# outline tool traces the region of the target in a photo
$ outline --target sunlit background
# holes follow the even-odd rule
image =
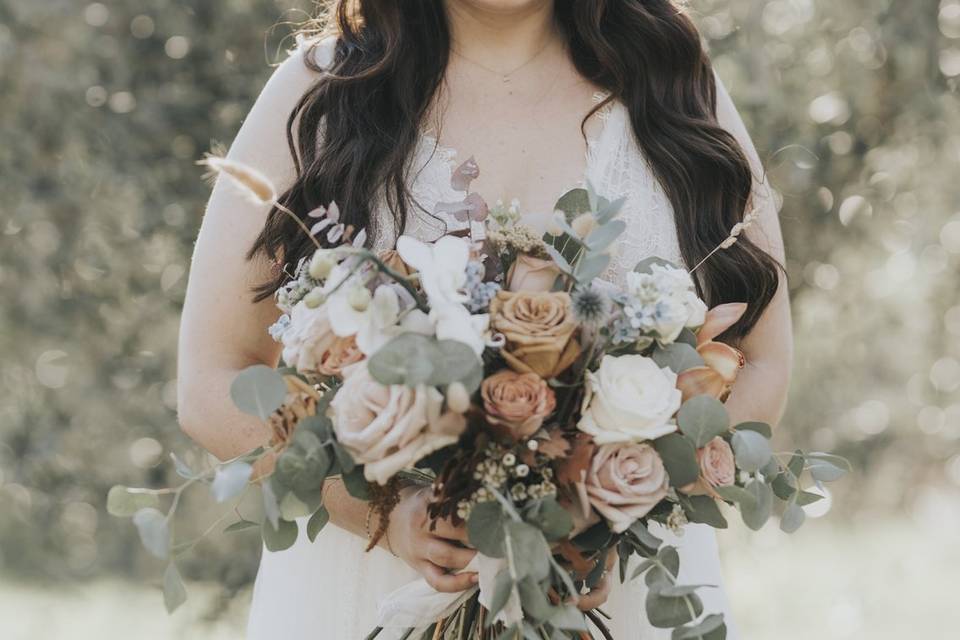
[[[174,482],[166,451],[199,456],[176,427],[175,344],[190,255],[207,191],[193,162],[215,140],[228,143],[289,40],[290,26],[311,3],[291,0],[124,0],[89,4],[81,0],[0,0],[0,620],[0,637],[15,640],[126,638],[135,627],[137,638],[236,638],[241,632],[260,551],[255,534],[218,535],[181,559],[192,599],[171,618],[165,614],[157,585],[162,567],[141,552],[132,526],[105,514],[105,492],[115,483],[156,486]],[[754,535],[738,524],[722,536],[728,586],[746,639],[956,638],[960,617],[955,597],[960,568],[960,58],[960,0],[694,0],[689,7],[786,203],[782,212],[796,325],[797,359],[790,410],[778,436],[781,446],[835,451],[852,459],[858,473],[836,485],[828,514],[817,504],[806,528],[789,538],[772,523]],[[212,519],[209,503],[192,501],[181,539],[205,528]]]

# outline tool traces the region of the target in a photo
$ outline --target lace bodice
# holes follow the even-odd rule
[[[678,264],[682,262],[670,202],[653,175],[630,127],[626,107],[616,100],[606,104],[597,115],[604,123],[596,137],[587,139],[586,171],[578,186],[584,186],[588,179],[598,194],[611,200],[627,196],[619,217],[627,223],[626,230],[615,245],[611,263],[603,277],[616,282],[639,261],[654,254]],[[459,201],[464,195],[451,187],[450,178],[460,159],[456,150],[439,145],[434,137],[425,133],[420,138],[411,166],[410,190],[412,198],[419,206],[413,204],[405,233],[426,240],[435,239],[444,233],[462,228],[465,224],[439,214],[431,214],[437,203]],[[397,235],[390,215],[384,210],[380,232],[374,242],[377,250],[391,247]],[[594,101],[602,102],[608,94],[596,92]]]

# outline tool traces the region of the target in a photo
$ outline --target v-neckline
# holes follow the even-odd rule
[[[585,188],[592,172],[596,169],[602,157],[603,142],[612,134],[616,126],[611,126],[610,121],[622,104],[618,99],[613,99],[596,114],[600,121],[599,131],[594,135],[586,137],[586,145],[584,153],[584,169],[579,181],[564,188],[561,193],[577,188]],[[418,147],[427,150],[430,154],[419,173],[430,163],[436,161],[440,162],[445,169],[444,173],[445,187],[449,187],[450,180],[458,166],[463,162],[458,149],[441,144],[435,135],[422,128],[418,134]],[[596,91],[593,97],[595,102],[599,104],[610,95],[607,91]]]

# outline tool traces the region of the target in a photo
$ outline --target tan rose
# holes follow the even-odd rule
[[[329,412],[338,441],[350,452],[356,462],[364,465],[365,478],[369,481],[384,485],[399,471],[410,467],[431,452],[456,442],[466,426],[464,415],[450,412],[442,413],[444,397],[436,388],[427,386],[383,385],[375,380],[368,371],[364,360],[344,369],[344,382],[330,404]]]
[[[556,278],[561,273],[555,262],[551,259],[538,258],[522,253],[517,255],[506,276],[507,290],[512,291],[551,291]]]
[[[556,406],[555,394],[542,378],[533,373],[518,373],[511,370],[503,370],[483,380],[481,387],[481,395],[489,424],[505,427],[508,435],[518,439],[530,437],[540,429],[545,418],[553,412]]]
[[[490,304],[491,328],[505,337],[506,343],[501,351],[508,365],[516,371],[523,373],[532,372],[545,379],[555,377],[569,367],[580,354],[580,346],[573,336],[577,327],[570,310],[570,296],[564,292],[518,292],[499,291]]]
[[[332,376],[340,376],[344,368],[363,359],[364,355],[357,346],[355,336],[337,337],[320,356],[317,365],[317,371],[323,375]]]
[[[666,497],[668,490],[668,476],[660,458],[652,446],[646,443],[605,444],[597,448],[584,482],[579,487],[582,500],[588,501],[608,522],[613,533],[622,533]]]

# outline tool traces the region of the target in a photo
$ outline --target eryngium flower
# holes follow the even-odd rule
[[[574,316],[578,323],[590,326],[598,326],[603,324],[607,321],[610,311],[610,302],[605,294],[591,286],[576,288],[571,297],[572,309]]]

